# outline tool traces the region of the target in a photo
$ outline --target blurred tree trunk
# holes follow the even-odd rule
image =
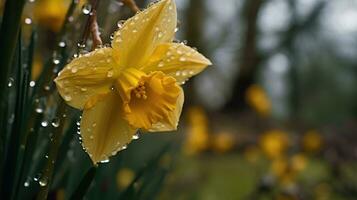
[[[203,0],[190,0],[186,12],[185,21],[184,19],[185,30],[185,34],[184,38],[188,41],[189,46],[198,48],[202,54],[208,56],[207,52],[206,54],[206,49],[204,49],[205,45],[201,45],[202,43],[203,34],[204,28],[204,21],[206,13],[205,1]],[[194,86],[195,78],[191,78],[189,84],[187,84],[187,86],[186,91],[190,94],[185,97],[190,99],[187,100],[192,104],[196,104],[197,102],[197,98],[198,98],[196,93],[194,90]]]
[[[233,92],[231,98],[226,105],[226,110],[230,110],[233,106],[235,109],[242,110],[246,107],[245,96],[246,91],[248,87],[254,83],[257,70],[261,60],[260,56],[257,49],[257,39],[258,31],[257,22],[259,13],[265,0],[246,0],[243,9],[243,21],[245,25],[245,31],[243,37],[244,37],[243,44],[240,57],[239,55],[237,61],[239,71],[238,76],[234,84]]]

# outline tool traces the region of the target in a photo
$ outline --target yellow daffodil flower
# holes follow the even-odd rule
[[[303,135],[302,140],[302,144],[304,151],[308,152],[309,153],[318,153],[321,149],[323,145],[323,139],[321,135],[321,133],[316,130],[309,130]]]
[[[130,185],[130,184],[133,180],[135,177],[135,173],[132,169],[126,168],[121,168],[117,173],[117,178],[116,176],[117,181],[117,185],[119,190],[123,190],[121,189],[125,188]]]
[[[97,163],[106,160],[123,148],[130,142],[138,129],[142,129],[150,132],[176,130],[184,99],[183,91],[180,86],[189,78],[199,73],[207,66],[211,64],[209,60],[192,48],[180,43],[173,43],[177,19],[176,6],[174,0],[161,0],[126,21],[120,29],[115,33],[110,47],[105,47],[98,49],[74,59],[61,71],[55,80],[59,93],[70,106],[83,110],[81,122],[81,134],[83,141],[83,145],[93,162]]]
[[[262,87],[258,85],[252,85],[247,89],[246,96],[246,100],[249,105],[258,113],[262,116],[268,116],[271,112],[271,103],[268,97],[268,96]]]
[[[263,152],[271,159],[275,159],[283,156],[285,152],[289,146],[289,138],[287,133],[283,131],[279,130],[272,130],[265,132],[260,139],[260,145]]]
[[[209,142],[210,137],[209,128],[208,123],[209,125],[209,120],[203,108],[199,107],[192,107],[188,109],[188,129],[185,142],[184,145],[184,152],[189,155],[196,155],[201,152],[206,151],[209,146]]]
[[[235,144],[236,140],[233,134],[228,132],[221,132],[217,134],[214,134],[213,137],[212,142],[211,140],[213,150],[218,153],[225,153],[233,149]]]

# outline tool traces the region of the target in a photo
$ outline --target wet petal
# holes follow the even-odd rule
[[[116,64],[112,57],[112,48],[102,48],[89,53],[82,56],[71,61],[59,74],[55,81],[59,93],[70,106],[80,109],[83,109],[86,103],[93,97],[99,94],[105,94],[110,92],[111,87],[116,74],[115,70]]]
[[[120,97],[115,92],[111,92],[99,101],[97,103],[94,107],[84,110],[81,122],[81,134],[83,142],[82,144],[86,151],[89,155],[94,164],[103,161],[108,160],[110,156],[115,155],[119,151],[123,149],[132,139],[133,135],[135,134],[136,130],[131,128],[127,122],[122,118],[122,105]]]
[[[150,7],[134,16],[126,21],[121,29],[115,32],[112,44],[115,53],[115,57],[121,67],[137,67],[142,66],[152,53],[156,47],[158,45],[163,43],[172,41],[174,36],[177,20],[176,6],[174,0],[162,0],[157,3],[151,5]]]
[[[145,63],[147,64],[140,69],[147,73],[153,71],[161,71],[175,78],[177,82],[181,84],[189,78],[199,73],[207,67],[207,66],[212,64],[208,59],[194,49],[183,44],[179,43],[168,43],[159,45],[151,56],[149,62]]]
[[[177,97],[176,105],[175,109],[171,112],[169,112],[168,117],[169,120],[161,120],[158,122],[154,124],[153,124],[151,129],[148,130],[151,132],[161,132],[172,131],[177,130],[177,128],[180,117],[181,114],[184,101],[184,93],[182,88],[179,89],[181,90],[178,99]]]

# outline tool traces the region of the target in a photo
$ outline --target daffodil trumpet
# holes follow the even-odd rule
[[[195,50],[181,43],[173,43],[177,19],[176,6],[174,0],[161,0],[127,20],[120,29],[115,32],[110,47],[100,48],[72,60],[59,74],[55,80],[59,93],[70,106],[83,110],[80,129],[84,148],[94,163],[105,161],[122,149],[130,142],[138,129],[150,132],[169,131],[176,130],[184,101],[184,93],[180,86],[188,79],[204,70],[211,62]]]

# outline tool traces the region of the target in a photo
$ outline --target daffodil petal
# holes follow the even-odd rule
[[[108,160],[110,156],[114,155],[129,143],[137,130],[131,128],[127,122],[122,117],[122,106],[121,99],[117,93],[111,91],[105,98],[101,98],[92,108],[84,110],[81,121],[80,130],[83,142],[82,144],[88,154],[93,162],[96,163]]]
[[[167,42],[171,42],[173,39],[177,22],[176,6],[174,0],[163,0],[151,5],[145,10],[128,19],[118,31],[114,33],[114,37],[112,42],[112,46],[114,50],[115,59],[116,59],[121,67],[135,67],[137,68],[143,65],[158,45]]]
[[[185,45],[181,43],[166,43],[158,46],[154,52],[151,56],[149,60],[141,69],[143,71],[147,73],[153,71],[161,71],[175,78],[179,84],[183,83],[189,78],[199,73],[207,67],[207,66],[212,64],[208,59],[194,49]]]
[[[175,109],[171,112],[169,113],[168,118],[170,120],[161,120],[158,122],[154,124],[153,124],[151,129],[149,129],[149,132],[161,132],[172,131],[177,130],[178,123],[180,118],[184,101],[184,93],[182,88],[180,88],[180,93],[177,99],[176,105]]]
[[[99,94],[105,94],[111,91],[111,86],[116,75],[115,70],[116,64],[112,57],[112,48],[102,48],[76,58],[71,61],[59,74],[55,81],[58,91],[65,101],[69,105],[78,109],[83,109],[86,103],[93,97]]]

